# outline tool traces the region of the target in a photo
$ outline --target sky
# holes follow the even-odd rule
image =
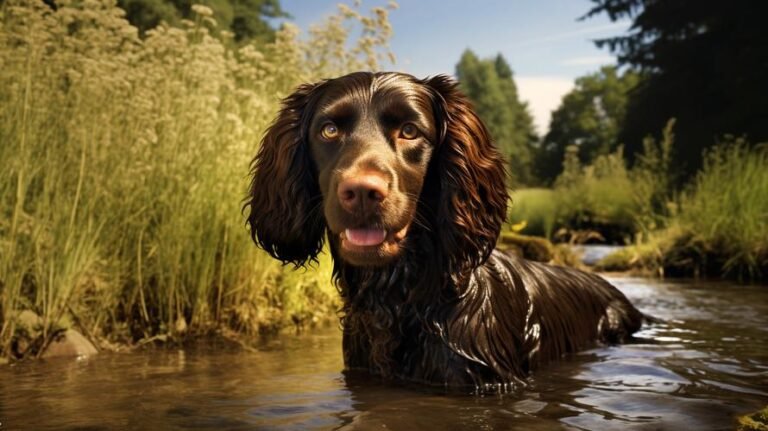
[[[398,59],[392,69],[423,77],[440,73],[454,75],[456,64],[465,48],[471,49],[482,58],[502,54],[511,65],[521,98],[528,103],[539,133],[546,133],[551,112],[559,106],[562,96],[572,89],[575,78],[598,70],[600,66],[615,63],[615,57],[606,49],[597,49],[592,40],[624,33],[629,27],[630,21],[614,23],[602,15],[578,21],[593,6],[590,0],[398,0],[399,8],[389,14],[394,33],[390,47]],[[304,30],[333,12],[340,0],[281,0],[281,5],[292,17],[291,21]],[[386,5],[386,0],[363,0],[360,10],[367,11],[372,7]]]

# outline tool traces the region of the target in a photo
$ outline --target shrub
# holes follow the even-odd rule
[[[633,246],[607,257],[598,264],[598,268],[610,270],[629,269],[643,269],[667,275],[703,275],[754,280],[768,277],[768,152],[765,145],[759,145],[751,149],[743,140],[731,139],[705,153],[703,168],[680,200],[679,207],[666,221],[667,227],[650,232],[644,239]]]
[[[725,273],[746,278],[758,278],[768,275],[763,273],[768,267],[768,151],[764,144],[751,149],[741,139],[730,139],[705,153],[703,167],[696,177],[690,191],[683,197],[676,220],[690,237],[689,245],[698,244],[702,254],[710,256]]]
[[[531,188],[512,191],[507,220],[513,224],[519,224],[524,222],[524,226],[520,231],[528,235],[533,235],[542,236],[546,238],[551,238],[554,232],[556,215],[557,215],[557,198],[555,192],[549,189],[537,188]]]

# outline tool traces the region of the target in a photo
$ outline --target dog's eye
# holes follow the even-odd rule
[[[330,140],[337,138],[339,134],[339,128],[334,124],[329,122],[323,125],[321,130],[321,134],[323,138]]]
[[[410,123],[406,123],[401,129],[401,133],[400,134],[402,138],[410,140],[418,137],[419,133],[418,128],[414,124]]]

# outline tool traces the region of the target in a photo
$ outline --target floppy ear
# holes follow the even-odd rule
[[[435,158],[435,171],[439,177],[440,198],[437,204],[436,223],[442,228],[438,237],[442,251],[448,256],[449,271],[462,271],[477,267],[486,261],[494,248],[503,223],[505,219],[508,196],[505,179],[506,173],[502,157],[492,143],[487,129],[472,109],[470,102],[457,88],[457,82],[444,75],[439,75],[426,80],[425,84],[434,92],[436,122],[442,131]]]
[[[291,95],[284,99],[278,116],[266,132],[258,152],[252,163],[250,194],[245,205],[249,212],[247,221],[254,241],[276,259],[299,266],[303,265],[309,260],[315,260],[323,245],[325,224],[321,208],[321,194],[306,140],[306,133],[315,94],[320,84],[306,84],[301,86]]]

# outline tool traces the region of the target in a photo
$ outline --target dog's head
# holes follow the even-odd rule
[[[284,101],[278,117],[267,131],[253,165],[248,221],[254,240],[275,258],[298,265],[315,258],[321,249],[326,231],[337,256],[353,266],[373,267],[386,265],[400,257],[415,232],[425,233],[436,243],[434,247],[445,259],[451,270],[477,266],[488,257],[494,246],[506,213],[505,168],[484,127],[452,79],[442,76],[422,80],[401,73],[365,73],[361,72],[300,87]]]

